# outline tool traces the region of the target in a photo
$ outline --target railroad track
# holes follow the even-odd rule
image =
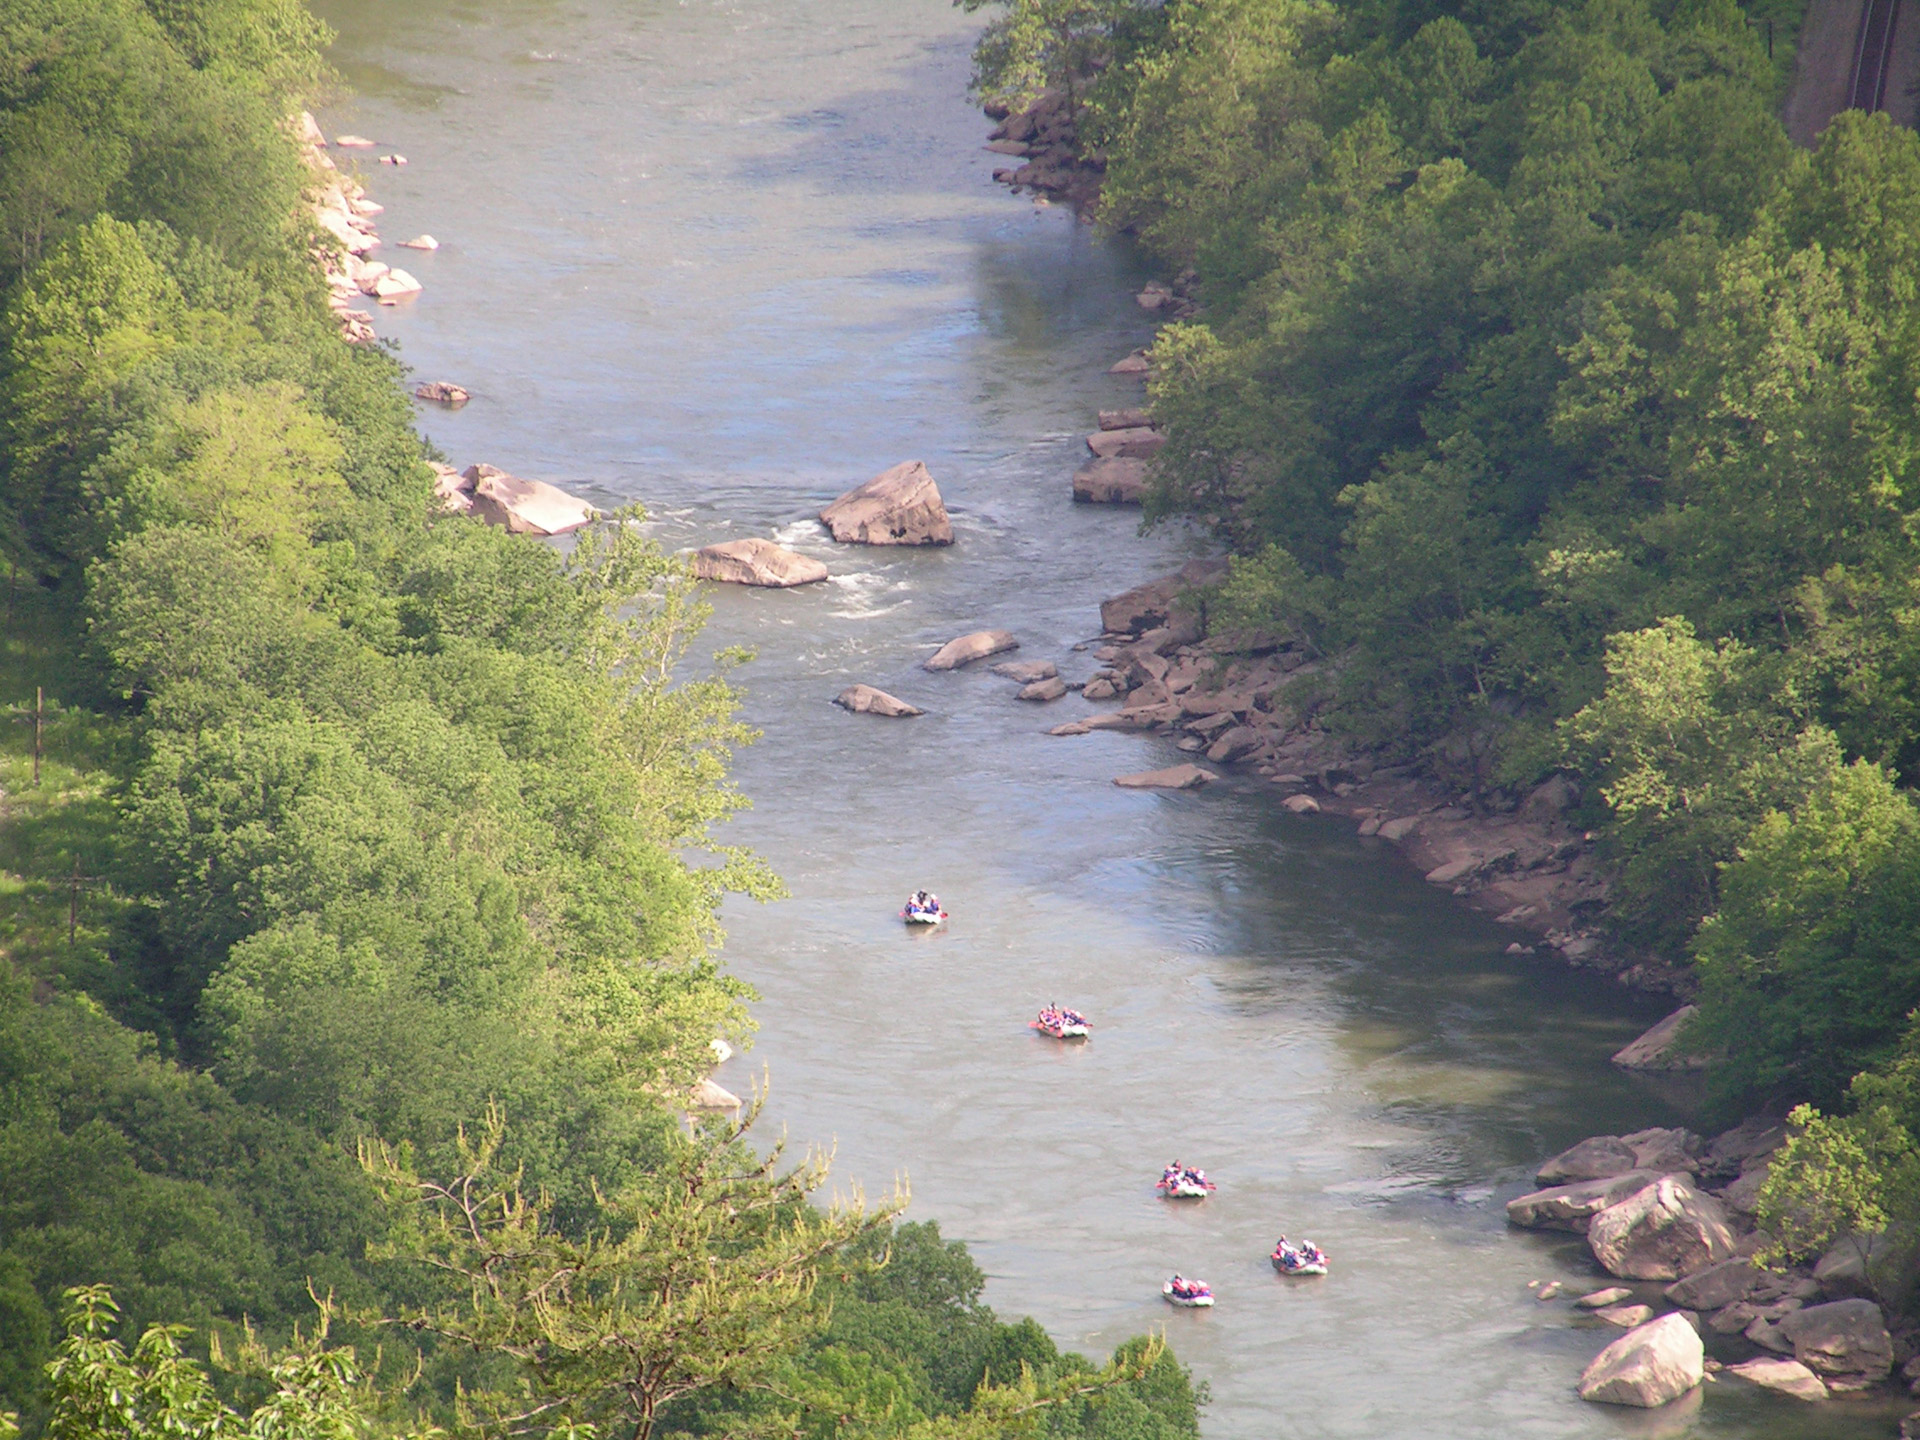
[[[1849,107],[1871,112],[1884,109],[1893,41],[1899,14],[1900,0],[1868,0],[1863,11],[1855,57]]]

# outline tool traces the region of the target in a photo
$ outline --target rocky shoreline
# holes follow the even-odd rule
[[[1753,1261],[1763,1242],[1753,1226],[1757,1197],[1789,1128],[1778,1119],[1757,1116],[1709,1140],[1680,1127],[1589,1138],[1541,1164],[1535,1178],[1543,1188],[1514,1198],[1505,1209],[1514,1227],[1584,1236],[1595,1268],[1596,1288],[1578,1296],[1564,1295],[1559,1281],[1537,1286],[1537,1301],[1567,1299],[1570,1321],[1620,1327],[1628,1332],[1605,1347],[1580,1379],[1583,1399],[1652,1408],[1681,1401],[1712,1375],[1722,1374],[1805,1401],[1890,1393],[1898,1386],[1920,1396],[1920,1331],[1909,1318],[1884,1312],[1874,1289],[1872,1239],[1843,1240],[1810,1266],[1766,1268]],[[1902,1429],[1903,1436],[1920,1429],[1919,1412]]]
[[[1570,776],[1555,775],[1524,794],[1466,794],[1420,766],[1394,763],[1354,747],[1319,724],[1295,683],[1327,669],[1328,660],[1286,639],[1251,645],[1205,637],[1203,590],[1224,575],[1224,562],[1202,562],[1102,603],[1097,655],[1105,667],[1084,686],[1087,700],[1120,699],[1120,710],[1055,728],[1054,734],[1073,735],[1100,728],[1126,728],[1178,736],[1179,748],[1213,765],[1243,767],[1273,786],[1290,812],[1351,821],[1364,839],[1394,852],[1436,885],[1516,932],[1509,954],[1554,956],[1569,965],[1611,976],[1625,987],[1687,1001],[1694,991],[1690,972],[1654,956],[1626,954],[1608,938],[1605,922],[1612,891],[1592,835],[1572,819],[1581,791]],[[1002,184],[1070,202],[1088,220],[1097,204],[1105,162],[1079,147],[1073,104],[1064,92],[1048,91],[1017,113],[988,107],[997,124],[986,148],[1027,162],[993,172]],[[1150,460],[1165,441],[1142,405],[1102,412],[1087,444],[1091,457],[1072,478],[1074,499],[1090,503],[1140,504]],[[1169,283],[1149,282],[1135,298],[1144,310],[1169,321],[1197,314],[1196,276],[1188,271]],[[1688,1064],[1652,1036],[1621,1054],[1636,1069],[1680,1068]],[[1151,367],[1144,350],[1113,364],[1109,373],[1146,379]],[[1678,1028],[1678,1015],[1664,1022],[1668,1042]]]

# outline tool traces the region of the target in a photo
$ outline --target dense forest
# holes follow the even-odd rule
[[[1195,276],[1200,315],[1162,328],[1153,348],[1152,408],[1169,437],[1149,495],[1149,520],[1187,519],[1216,533],[1236,558],[1208,613],[1217,633],[1286,634],[1327,657],[1298,706],[1360,747],[1425,766],[1493,806],[1556,770],[1576,776],[1613,873],[1611,922],[1619,942],[1685,966],[1701,1007],[1685,1041],[1707,1059],[1721,1108],[1809,1106],[1766,1200],[1784,1249],[1815,1254],[1837,1234],[1894,1227],[1910,1257],[1920,1217],[1920,646],[1920,454],[1919,137],[1878,115],[1840,114],[1808,154],[1780,126],[1800,5],[1724,0],[1018,0],[995,17],[978,52],[978,87],[1017,104],[1050,86],[1072,95],[1088,162],[1105,168],[1099,213],[1168,273]]]
[[[954,1436],[1027,1433],[1146,1440],[1193,1436],[1198,1394],[1162,1346],[1142,1340],[1098,1368],[981,1305],[984,1276],[931,1226],[898,1222],[899,1196],[867,1210],[816,1206],[824,1164],[755,1148],[744,1120],[690,1125],[680,1113],[718,1038],[748,1039],[750,993],[717,964],[719,898],[779,889],[758,858],[720,843],[713,828],[744,802],[727,781],[730,749],[748,741],[725,670],[688,673],[703,614],[688,573],[621,514],[562,550],[435,509],[431,471],[392,352],[343,340],[327,308],[297,115],[330,85],[323,30],[296,0],[16,0],[0,9],[0,684],[7,709],[0,789],[0,1401],[28,1431],[60,1437],[415,1434]]]

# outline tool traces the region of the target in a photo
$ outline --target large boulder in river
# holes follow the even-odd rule
[[[1792,1345],[1794,1358],[1822,1375],[1884,1379],[1891,1370],[1893,1358],[1892,1342],[1880,1306],[1863,1298],[1851,1298],[1792,1311],[1775,1324],[1780,1337]]]
[[[1633,1149],[1616,1136],[1594,1136],[1584,1140],[1542,1164],[1536,1175],[1537,1182],[1544,1186],[1564,1185],[1581,1181],[1611,1178],[1637,1168]]]
[[[891,718],[904,718],[922,715],[923,710],[867,684],[855,684],[842,691],[835,699],[835,703],[854,713],[873,714]]]
[[[690,561],[694,574],[704,580],[754,586],[785,588],[827,580],[829,573],[825,564],[761,538],[746,538],[707,546],[695,552]]]
[[[1127,457],[1097,458],[1076,472],[1073,481],[1073,499],[1084,503],[1143,504],[1147,482],[1147,463],[1143,459]]]
[[[1697,1330],[1677,1312],[1637,1327],[1607,1346],[1582,1374],[1577,1388],[1582,1400],[1652,1409],[1678,1399],[1704,1381],[1704,1348]]]
[[[837,542],[882,545],[949,545],[955,536],[935,481],[921,461],[906,461],[837,498],[819,514]]]
[[[923,663],[923,668],[930,671],[948,671],[994,654],[1018,648],[1020,643],[1011,633],[1003,630],[982,630],[959,637],[944,645]]]
[[[502,526],[513,533],[550,537],[570,533],[590,523],[598,512],[590,504],[546,482],[521,479],[484,463],[470,466],[462,475],[472,496],[471,513],[488,523]]]
[[[1642,1280],[1676,1280],[1733,1257],[1737,1245],[1724,1208],[1716,1198],[1697,1191],[1680,1176],[1669,1175],[1595,1214],[1587,1227],[1588,1246],[1603,1268],[1617,1277]]]
[[[1658,1172],[1633,1171],[1623,1175],[1573,1183],[1528,1193],[1508,1202],[1506,1209],[1509,1223],[1522,1228],[1561,1230],[1577,1233],[1585,1233],[1593,1216],[1662,1178]]]

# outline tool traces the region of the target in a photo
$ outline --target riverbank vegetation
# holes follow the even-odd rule
[[[747,1039],[751,993],[716,961],[721,896],[776,894],[775,877],[714,829],[745,801],[727,782],[729,752],[748,740],[726,672],[688,673],[703,614],[688,573],[621,514],[560,550],[440,511],[394,354],[343,340],[328,310],[294,118],[327,79],[324,31],[295,0],[24,0],[0,20],[0,705],[0,937],[0,1404],[52,1436],[422,1433],[683,1433],[930,1437],[1030,1433],[1164,1440],[1194,1434],[1195,1391],[1162,1347],[1141,1343],[1097,1369],[980,1305],[981,1274],[932,1228],[812,1204],[824,1167],[756,1155],[741,1125],[687,1126],[680,1113],[718,1038]],[[474,1211],[460,1251],[444,1224],[453,1175]],[[540,1264],[569,1270],[565,1297],[533,1273]],[[524,1247],[508,1275],[498,1245]]]
[[[1149,501],[1149,519],[1187,518],[1215,532],[1236,558],[1211,612],[1235,630],[1300,636],[1328,659],[1294,698],[1357,745],[1447,778],[1476,805],[1500,806],[1555,769],[1578,775],[1613,875],[1611,921],[1618,943],[1686,967],[1701,1007],[1687,1041],[1707,1056],[1724,1106],[1812,1104],[1825,1114],[1781,1168],[1771,1213],[1800,1215],[1802,1250],[1849,1228],[1920,1223],[1913,1013],[1920,1000],[1920,648],[1915,645],[1920,336],[1913,250],[1920,241],[1920,138],[1877,115],[1841,114],[1807,154],[1778,123],[1800,6],[1723,0],[1350,0],[1015,0],[992,23],[977,58],[982,92],[1017,103],[1075,70],[1081,134],[1106,174],[1100,212],[1170,274],[1195,274],[1202,315],[1163,327],[1151,351],[1153,414],[1168,435]]]

